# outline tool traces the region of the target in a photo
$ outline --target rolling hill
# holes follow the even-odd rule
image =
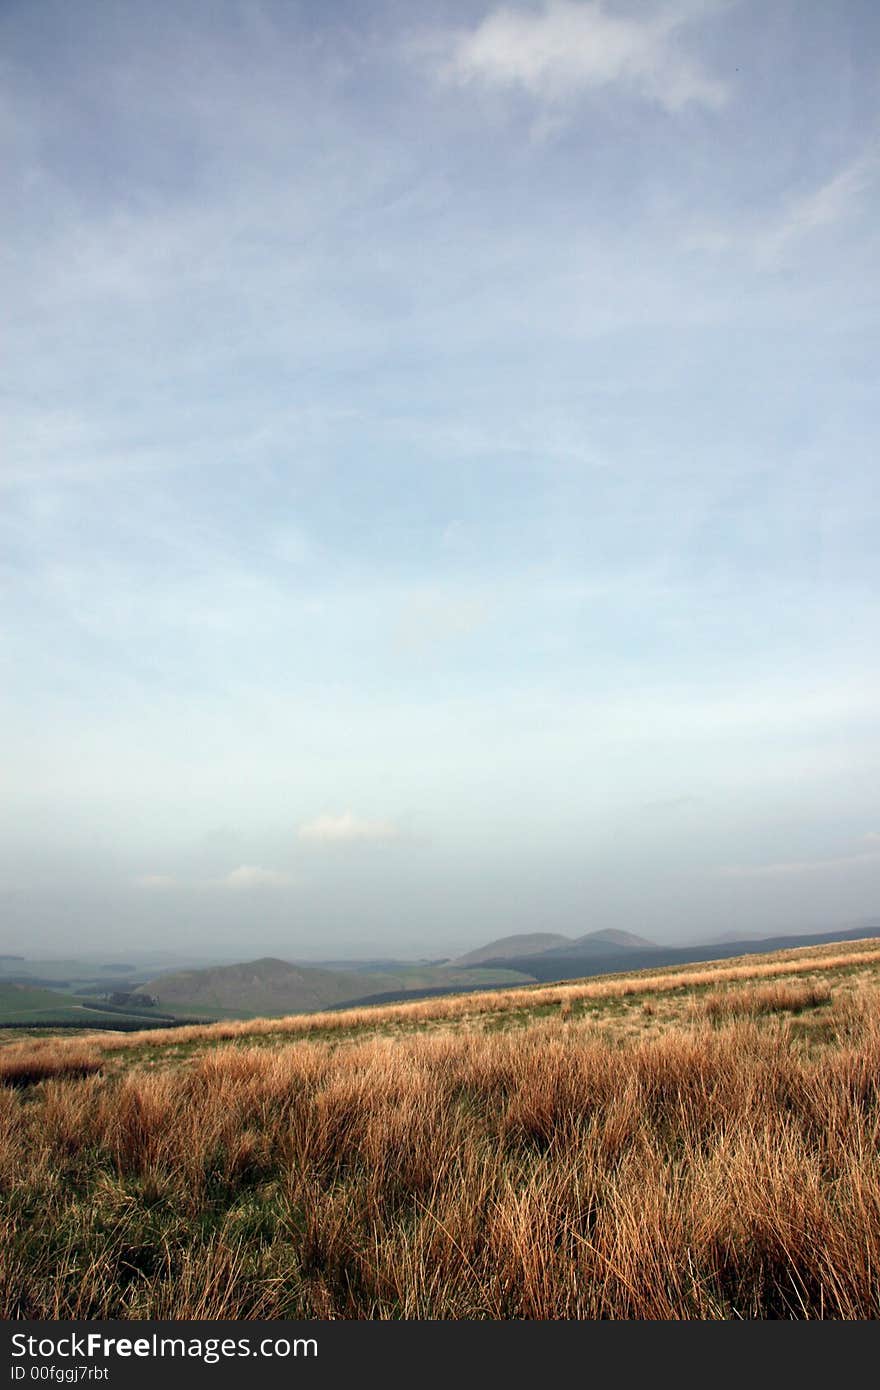
[[[105,1027],[115,1028],[130,1023],[143,1027],[155,1023],[167,1024],[172,1018],[155,1009],[113,1006],[100,999],[77,995],[67,991],[0,981],[0,1027],[52,1027],[61,1025],[86,1028]]]
[[[600,953],[618,953],[622,951],[657,949],[656,943],[628,931],[616,929],[602,929],[587,933],[566,944],[553,948],[551,953],[561,955],[581,951]]]
[[[159,1008],[179,1013],[245,1018],[317,1011],[364,999],[400,997],[404,995],[440,993],[534,981],[534,977],[526,971],[509,969],[503,961],[490,968],[451,968],[400,964],[397,969],[382,972],[323,968],[298,964],[271,957],[248,962],[206,969],[182,971],[161,976],[142,987],[144,992],[158,997]]]
[[[578,939],[569,946],[557,948],[534,956],[506,957],[503,963],[511,968],[525,970],[542,982],[578,978],[584,976],[663,967],[801,947],[835,943],[880,936],[880,928],[857,927],[847,930],[816,934],[796,934],[754,939],[744,939],[679,946],[661,946],[619,945],[609,938],[620,935],[633,942],[640,940],[625,933],[594,933]]]
[[[532,933],[507,936],[494,940],[479,948],[454,958],[451,964],[455,966],[476,965],[489,960],[500,960],[513,956],[523,958],[555,948],[573,944],[571,938],[555,933]]]
[[[277,958],[266,957],[254,961],[205,969],[181,971],[162,976],[144,986],[144,991],[158,997],[159,1006],[177,1011],[206,1012],[220,1015],[257,1016],[309,1011],[325,1008],[371,991],[374,984],[376,992],[389,988],[388,976],[299,966]]]
[[[557,933],[518,934],[494,940],[485,945],[455,959],[452,964],[457,966],[481,964],[486,965],[516,960],[519,969],[523,962],[534,957],[571,956],[582,954],[596,955],[617,954],[623,951],[637,949],[655,949],[655,943],[629,932],[615,929],[601,929],[573,939]]]

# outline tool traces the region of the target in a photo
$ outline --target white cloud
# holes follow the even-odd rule
[[[238,889],[254,887],[279,887],[287,885],[292,882],[291,876],[282,872],[259,866],[241,865],[219,880],[214,880],[223,885]]]
[[[447,41],[447,50],[439,66],[440,75],[455,82],[524,89],[538,101],[552,105],[565,104],[583,93],[618,86],[674,112],[691,103],[718,108],[727,99],[726,85],[711,76],[678,46],[677,32],[706,7],[690,5],[671,6],[649,15],[626,16],[609,13],[599,0],[549,0],[540,11],[526,11],[505,6],[493,10],[474,30],[460,32]]]
[[[388,820],[359,818],[348,810],[340,814],[322,814],[299,827],[298,834],[300,839],[316,843],[329,844],[345,844],[363,842],[390,842],[401,838],[400,830]]]
[[[703,228],[690,233],[686,243],[693,248],[712,252],[741,251],[752,257],[759,268],[773,270],[784,261],[785,255],[813,232],[839,224],[853,215],[864,195],[876,181],[880,162],[878,152],[872,149],[859,157],[814,189],[790,198],[782,209],[763,219],[749,223],[738,219],[729,226]]]
[[[818,227],[834,224],[847,215],[854,201],[869,187],[876,175],[877,155],[869,155],[858,159],[813,191],[793,202],[777,235],[781,241],[808,232]]]

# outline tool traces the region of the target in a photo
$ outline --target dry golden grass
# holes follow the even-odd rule
[[[779,982],[772,985],[747,989],[731,989],[711,992],[694,1003],[697,1010],[716,1020],[741,1015],[757,1015],[776,1012],[798,1012],[828,1004],[832,997],[830,988],[824,983]]]
[[[80,1075],[71,1075],[74,1039],[30,1044],[46,1078],[27,1088],[0,1085],[0,1316],[7,1318],[874,1318],[880,1305],[880,991],[852,981],[852,966],[871,963],[871,953],[851,950],[502,994],[536,1010],[522,1027],[498,1030],[496,999],[480,1015],[474,997],[336,1014],[322,1037],[311,1019],[172,1031],[169,1039],[96,1036],[80,1047]],[[615,1032],[574,1007],[595,998],[627,1002],[656,1034]],[[423,1030],[376,1036],[377,1016],[391,1024],[417,1010]],[[805,1031],[810,1020],[787,1017],[792,1009],[818,1010],[815,1045]],[[677,1019],[659,1017],[675,990],[684,990]],[[0,1055],[21,1066],[29,1045],[17,1043]],[[102,1056],[114,1065],[83,1075]],[[746,978],[771,982],[741,989]]]
[[[102,1064],[100,1056],[93,1042],[71,1039],[46,1038],[38,1040],[22,1040],[0,1049],[0,1085],[27,1086],[51,1077],[66,1076],[84,1076],[99,1070]]]

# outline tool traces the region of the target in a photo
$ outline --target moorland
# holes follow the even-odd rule
[[[4,1318],[494,1318],[762,1319],[873,1318],[880,1304],[880,942],[875,938],[569,981],[327,1012],[132,1032],[0,1032],[0,1312]]]

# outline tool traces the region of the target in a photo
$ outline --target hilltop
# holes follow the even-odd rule
[[[512,956],[525,957],[539,954],[558,946],[563,946],[571,943],[571,939],[561,934],[536,932],[527,934],[516,934],[494,940],[465,954],[455,957],[451,963],[458,966],[474,965],[491,960],[499,960]]]
[[[515,960],[519,962],[538,956],[547,959],[557,955],[567,956],[579,953],[600,955],[640,948],[657,949],[655,943],[627,931],[615,929],[601,929],[573,938],[555,933],[515,934],[494,940],[464,955],[455,958],[452,965],[489,964]]]

